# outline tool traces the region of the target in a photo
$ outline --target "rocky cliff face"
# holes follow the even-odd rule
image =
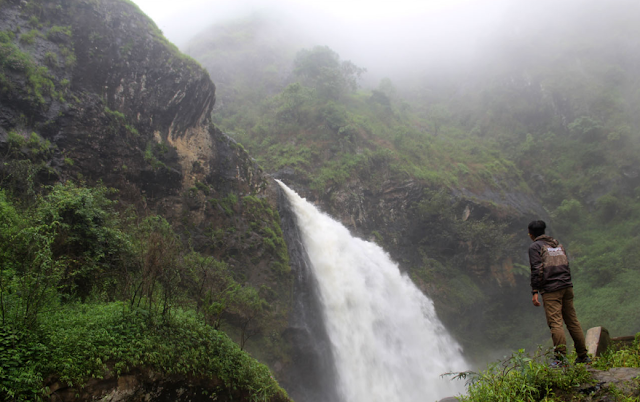
[[[338,219],[356,235],[381,245],[424,292],[433,299],[441,318],[471,355],[491,344],[507,345],[510,338],[508,328],[527,328],[526,319],[531,313],[522,301],[529,293],[528,261],[526,252],[529,242],[526,233],[527,224],[534,219],[547,219],[547,213],[533,194],[508,183],[502,183],[480,189],[434,187],[417,180],[398,181],[384,164],[376,164],[371,169],[352,176],[344,185],[331,187],[325,193],[316,193],[307,189],[293,171],[283,170],[276,175],[307,198],[318,203],[322,209]]]
[[[162,214],[182,229],[192,231],[198,248],[208,248],[205,232],[228,220],[231,215],[238,215],[238,229],[248,228],[248,223],[243,221],[242,197],[250,195],[265,197],[275,206],[276,194],[269,192],[267,178],[241,147],[211,124],[210,116],[215,100],[215,87],[205,70],[166,41],[155,25],[132,4],[118,0],[91,1],[77,0],[54,4],[44,1],[7,1],[3,2],[0,29],[2,33],[0,112],[0,143],[3,161],[2,172],[4,180],[12,180],[18,174],[12,160],[22,157],[30,158],[38,175],[44,181],[73,180],[100,181],[119,190],[119,198],[139,209]],[[244,264],[250,256],[239,242],[225,242],[219,237],[216,248],[217,256],[237,255]],[[226,210],[217,201],[232,196]],[[37,151],[24,143],[39,145]]]
[[[162,214],[194,249],[227,262],[238,280],[265,289],[265,297],[278,313],[270,328],[277,339],[284,329],[289,308],[291,277],[285,245],[281,237],[276,209],[277,193],[261,170],[238,144],[212,125],[210,117],[215,101],[215,87],[206,71],[167,42],[153,22],[127,0],[63,0],[58,2],[8,0],[0,2],[0,185],[23,187],[27,194],[31,183],[45,184],[63,180],[76,180],[91,184],[99,181],[118,190],[117,197],[123,205],[134,206],[140,215],[151,213]],[[272,364],[280,358],[271,354],[273,347],[262,350],[260,357]]]

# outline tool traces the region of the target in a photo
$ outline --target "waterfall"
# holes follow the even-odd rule
[[[338,394],[344,402],[412,402],[433,401],[465,392],[462,382],[440,377],[443,373],[468,369],[459,347],[436,316],[433,302],[424,295],[378,245],[351,236],[347,228],[321,212],[278,180],[289,201],[296,217],[300,235],[316,280],[324,324],[329,338],[336,370]]]

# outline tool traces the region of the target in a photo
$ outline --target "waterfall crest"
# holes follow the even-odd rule
[[[452,339],[436,315],[432,301],[422,294],[407,276],[400,273],[398,267],[380,247],[373,243],[354,238],[345,227],[321,212],[278,180],[288,198],[295,213],[300,234],[317,282],[323,318],[330,341],[337,372],[338,392],[345,402],[404,402],[431,401],[465,392],[463,383],[439,376],[446,372],[467,370],[467,365],[456,342]]]

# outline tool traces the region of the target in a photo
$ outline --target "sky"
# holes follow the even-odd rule
[[[186,53],[190,55],[190,40],[213,25],[255,15],[274,17],[281,23],[281,31],[297,39],[295,44],[308,48],[318,45],[328,46],[339,54],[341,58],[368,69],[364,79],[378,82],[381,78],[416,75],[428,70],[455,71],[492,63],[505,53],[504,46],[510,46],[519,54],[539,36],[547,35],[550,26],[566,27],[569,32],[573,24],[584,24],[595,29],[612,29],[616,22],[606,16],[612,10],[628,10],[631,14],[638,11],[638,0],[448,0],[185,0],[132,0],[150,17],[155,21],[166,37]]]
[[[168,39],[188,53],[185,47],[189,40],[215,23],[245,17],[256,12],[270,12],[298,25],[298,33],[314,38],[309,45],[327,45],[339,53],[341,57],[369,70],[367,75],[378,80],[392,71],[397,71],[399,66],[424,65],[426,61],[445,58],[454,60],[462,54],[468,55],[473,52],[474,44],[487,34],[504,13],[509,0],[396,0],[392,1],[334,0],[133,0],[147,15],[153,19]]]
[[[203,17],[212,19],[238,16],[248,12],[269,8],[305,8],[333,16],[346,21],[377,21],[399,19],[449,11],[458,11],[468,8],[490,8],[501,1],[477,0],[400,0],[392,1],[350,0],[282,0],[278,1],[266,0],[183,0],[179,2],[172,0],[133,0],[141,9],[157,23],[168,25],[171,18],[184,14],[190,14],[194,17]],[[208,15],[202,16],[196,16],[193,12],[201,12],[206,9]]]

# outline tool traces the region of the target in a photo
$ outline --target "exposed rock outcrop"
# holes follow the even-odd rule
[[[526,235],[527,224],[534,219],[548,219],[547,213],[531,192],[518,189],[507,181],[494,180],[495,187],[472,189],[430,185],[415,179],[400,181],[382,161],[355,174],[343,184],[327,188],[322,194],[307,189],[305,183],[294,171],[284,169],[275,175],[306,198],[315,202],[325,211],[340,221],[356,235],[379,244],[399,263],[400,269],[411,275],[417,285],[435,301],[440,317],[461,343],[472,351],[476,345],[503,343],[507,337],[483,338],[497,321],[501,327],[531,325],[531,320],[524,322],[527,313],[516,313],[514,309],[529,307],[522,301],[528,297],[529,275],[521,267],[528,263],[526,251],[530,242]],[[445,263],[455,267],[456,274],[445,268]],[[498,308],[487,309],[485,303],[489,301]],[[498,311],[513,311],[508,316]],[[524,321],[516,323],[518,317]]]
[[[3,85],[0,92],[0,161],[0,172],[5,180],[21,179],[11,162],[18,157],[30,157],[42,180],[51,182],[70,179],[104,183],[119,190],[118,198],[126,203],[136,205],[139,210],[162,214],[178,228],[191,233],[196,248],[212,251],[219,257],[234,255],[238,265],[254,266],[255,252],[264,253],[263,249],[250,251],[237,241],[217,241],[214,246],[206,232],[214,230],[237,214],[236,230],[250,227],[243,216],[242,197],[252,195],[265,198],[274,209],[277,197],[263,172],[238,144],[212,125],[210,116],[215,100],[215,87],[205,70],[166,41],[153,22],[132,4],[119,0],[69,0],[57,5],[43,1],[6,1],[2,7],[0,30],[4,33],[2,73]],[[33,156],[33,152],[15,148],[15,143],[34,138],[47,148],[43,155]],[[232,196],[228,212],[214,201]]]
[[[623,395],[628,398],[637,398],[640,394],[640,368],[613,368],[605,371],[590,369],[595,384],[584,385],[580,388],[580,392],[588,395],[584,400],[588,402],[606,402],[618,400],[618,397]]]
[[[139,215],[160,214],[170,221],[183,240],[196,250],[227,262],[240,282],[264,289],[264,297],[277,313],[269,335],[277,339],[285,329],[290,306],[291,278],[285,246],[281,240],[275,186],[240,145],[212,125],[211,114],[215,101],[215,87],[208,74],[197,62],[182,54],[164,38],[154,23],[130,2],[122,0],[63,0],[59,2],[7,0],[0,3],[0,184],[27,188],[31,182],[45,184],[66,180],[82,181],[90,185],[100,182],[119,191],[116,196],[124,206],[134,206]],[[285,365],[281,352],[274,355],[272,349],[262,348],[257,354],[267,363]],[[138,377],[138,386],[147,387],[148,380]]]

